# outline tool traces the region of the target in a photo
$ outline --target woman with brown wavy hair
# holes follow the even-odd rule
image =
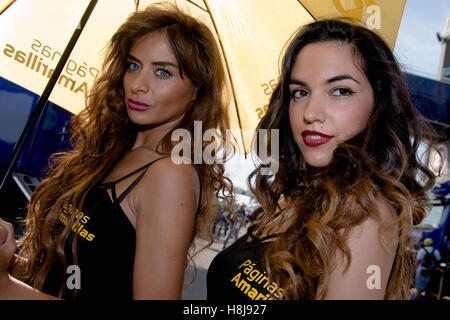
[[[191,165],[185,161],[177,166],[171,158],[171,153],[178,141],[172,141],[173,133],[176,129],[183,129],[193,135],[195,121],[200,121],[202,128],[218,130],[224,138],[228,122],[224,97],[225,75],[219,51],[214,38],[208,27],[173,6],[158,4],[130,15],[110,40],[102,74],[96,81],[87,101],[87,108],[72,119],[74,149],[56,156],[54,170],[36,189],[29,204],[26,233],[20,242],[20,251],[11,267],[14,278],[3,271],[0,276],[1,294],[2,298],[50,298],[54,297],[87,299],[91,298],[180,299],[187,259],[192,253],[194,237],[199,234],[209,234],[215,214],[211,209],[214,196],[225,197],[223,191],[231,192],[231,182],[223,177],[224,169],[222,162],[218,161]],[[2,255],[9,256],[14,239],[10,237],[3,247]],[[192,138],[187,142],[189,151],[195,150]],[[207,143],[199,146],[202,153]]]
[[[295,34],[285,52],[279,83],[271,97],[269,108],[257,129],[268,129],[267,144],[272,146],[270,131],[279,133],[279,155],[272,153],[272,161],[279,161],[279,170],[271,176],[261,173],[269,164],[262,164],[249,176],[249,183],[261,207],[254,212],[256,223],[250,227],[247,234],[217,256],[212,262],[208,272],[208,299],[249,299],[256,300],[279,299],[405,299],[408,294],[413,267],[413,257],[408,249],[410,229],[424,218],[427,201],[425,193],[434,183],[434,176],[417,158],[419,144],[426,141],[427,127],[422,117],[411,103],[403,77],[391,51],[379,36],[363,27],[339,20],[326,20],[306,25]]]

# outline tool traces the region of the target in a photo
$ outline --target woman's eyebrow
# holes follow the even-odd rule
[[[167,61],[156,61],[151,63],[153,64],[151,65],[162,66],[171,66],[175,68],[179,68],[177,67],[179,66],[171,62]]]
[[[294,84],[296,84],[302,86],[306,86],[308,85],[304,82],[300,80],[294,79],[290,78],[292,79],[289,79],[289,83],[288,83],[289,85]]]
[[[127,54],[127,59],[133,61],[140,63],[142,62],[137,58],[130,54],[128,56]]]
[[[171,66],[175,68],[178,68],[178,65],[169,61],[155,61],[151,63],[152,65],[161,66]],[[138,63],[142,64],[142,63],[139,59],[134,56],[130,54],[127,57],[128,60],[134,61]]]
[[[351,80],[359,84],[361,83],[355,79],[355,78],[348,74],[342,74],[340,75],[334,76],[326,80],[325,83],[329,84],[330,83],[343,80]],[[302,86],[307,86],[306,82],[296,79],[290,79],[289,81],[289,85],[292,84],[296,84]]]
[[[341,74],[343,75],[338,75],[328,79],[326,82],[328,84],[333,82],[342,80],[346,80],[348,79],[353,81],[359,84],[361,83],[358,81],[350,75],[348,74]]]

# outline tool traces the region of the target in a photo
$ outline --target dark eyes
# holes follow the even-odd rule
[[[291,96],[291,97],[295,99],[300,99],[309,96],[309,91],[308,91],[305,89],[299,88],[292,91]]]
[[[354,92],[350,88],[342,87],[338,87],[340,88],[336,88],[331,91],[330,96],[338,97],[338,98],[351,96]],[[291,98],[296,99],[301,99],[307,97],[309,97],[311,93],[306,89],[302,88],[298,88],[291,91]]]
[[[333,90],[331,94],[332,96],[341,97],[349,96],[353,94],[354,93],[351,89],[343,87],[344,88],[337,88]]]

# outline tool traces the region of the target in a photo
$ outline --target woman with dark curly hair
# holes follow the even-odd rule
[[[426,135],[432,131],[412,104],[401,72],[390,49],[381,38],[364,27],[340,20],[326,20],[312,23],[301,28],[292,39],[284,55],[279,83],[271,97],[269,108],[257,129],[268,129],[267,145],[272,145],[270,131],[279,130],[279,170],[271,176],[261,172],[268,164],[262,164],[249,176],[249,183],[261,207],[254,212],[256,223],[250,227],[247,234],[217,256],[212,262],[208,272],[208,299],[249,299],[256,300],[279,299],[405,299],[408,295],[413,268],[413,257],[408,249],[410,229],[424,218],[427,201],[425,193],[434,183],[434,176],[417,158],[419,144],[427,142]],[[278,155],[272,154],[273,161],[278,161]]]
[[[225,97],[225,74],[217,44],[208,27],[175,7],[158,4],[130,15],[110,40],[102,74],[95,83],[87,101],[86,109],[72,118],[73,150],[57,155],[55,166],[48,177],[36,188],[29,203],[26,233],[20,241],[20,252],[11,263],[12,275],[6,274],[5,263],[14,245],[11,236],[4,246],[0,274],[0,295],[4,298],[50,298],[55,297],[85,299],[94,298],[177,299],[181,298],[185,270],[197,235],[208,234],[212,243],[211,227],[216,213],[211,209],[215,196],[225,198],[224,194],[231,194],[232,183],[224,177],[223,161],[175,164],[170,155],[178,141],[172,141],[175,129],[185,129],[193,136],[195,121],[201,121],[202,129],[217,130],[224,138],[228,122]],[[193,138],[183,150],[194,151]],[[207,143],[199,146],[202,153]]]

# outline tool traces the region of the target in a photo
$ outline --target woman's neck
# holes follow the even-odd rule
[[[133,145],[132,150],[143,147],[147,147],[156,152],[159,143],[176,125],[178,121],[175,121],[156,126],[141,126],[137,134],[135,141]]]

